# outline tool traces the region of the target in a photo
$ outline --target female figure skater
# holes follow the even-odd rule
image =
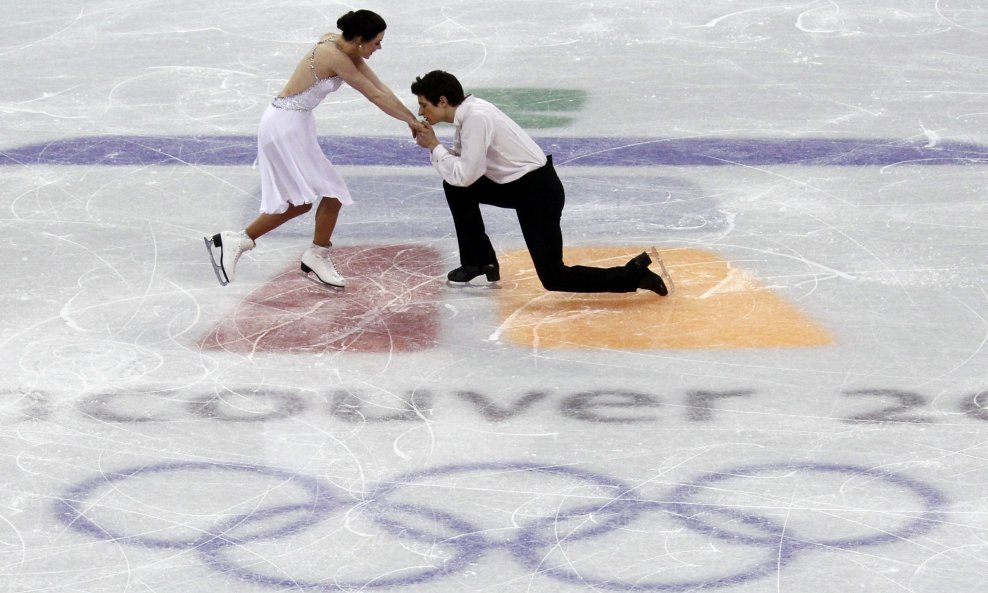
[[[374,73],[366,62],[382,45],[386,23],[378,14],[367,10],[350,11],[337,20],[340,33],[324,35],[300,62],[278,97],[268,106],[261,119],[258,134],[258,162],[261,180],[260,214],[241,232],[225,231],[204,239],[218,280],[222,286],[234,280],[236,263],[243,253],[254,248],[257,239],[288,221],[309,211],[317,200],[313,243],[301,256],[301,270],[325,285],[342,288],[347,282],[336,270],[330,257],[331,240],[341,206],[353,203],[344,180],[319,147],[313,110],[328,94],[336,90],[345,82],[358,91],[385,113],[408,124],[414,136],[420,125],[414,115]]]

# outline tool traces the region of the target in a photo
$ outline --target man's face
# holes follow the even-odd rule
[[[418,115],[424,118],[430,125],[434,125],[439,122],[444,121],[443,117],[445,109],[441,106],[446,105],[446,101],[445,97],[440,97],[439,105],[435,105],[423,96],[419,95],[418,101],[419,106]]]

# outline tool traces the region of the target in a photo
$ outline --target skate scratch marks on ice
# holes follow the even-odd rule
[[[523,312],[528,306],[545,299],[551,294],[547,292],[526,302],[525,304],[515,310],[509,315],[504,320],[486,340],[495,342],[499,341],[504,331],[514,327],[515,321]]]
[[[722,293],[742,292],[758,288],[747,273],[743,270],[734,267],[731,263],[727,263],[727,273],[722,280],[702,294],[697,299],[703,300]]]
[[[766,11],[774,11],[778,12],[787,11],[791,8],[788,6],[781,5],[777,6],[760,7],[748,9],[726,14],[716,18],[702,25],[684,26],[683,29],[708,28],[716,27],[720,22],[729,18],[739,15],[753,12]]]

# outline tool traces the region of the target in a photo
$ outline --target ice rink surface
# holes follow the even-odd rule
[[[4,5],[0,34],[0,270],[0,593],[262,593],[279,591],[516,592],[654,591],[939,593],[983,591],[988,567],[988,7],[974,0],[473,2],[239,2],[48,0]],[[553,156],[568,195],[563,221],[567,263],[615,264],[655,246],[677,283],[674,294],[566,295],[540,289],[512,212],[484,210],[503,267],[500,286],[447,287],[443,275],[459,261],[439,178],[405,129],[346,86],[316,111],[324,148],[346,177],[356,203],[344,210],[335,236],[337,264],[351,283],[345,291],[326,291],[302,277],[297,260],[311,238],[311,216],[261,239],[226,288],[216,284],[201,237],[242,227],[257,212],[259,184],[252,145],[259,116],[303,53],[349,8],[377,10],[390,25],[371,67],[412,107],[411,80],[434,68],[454,72],[470,91],[505,106]]]

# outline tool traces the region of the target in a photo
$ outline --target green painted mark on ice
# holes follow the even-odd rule
[[[583,108],[587,100],[587,92],[579,89],[533,88],[475,88],[468,91],[478,97],[493,103],[525,128],[555,128],[569,126],[575,121],[576,116]]]

